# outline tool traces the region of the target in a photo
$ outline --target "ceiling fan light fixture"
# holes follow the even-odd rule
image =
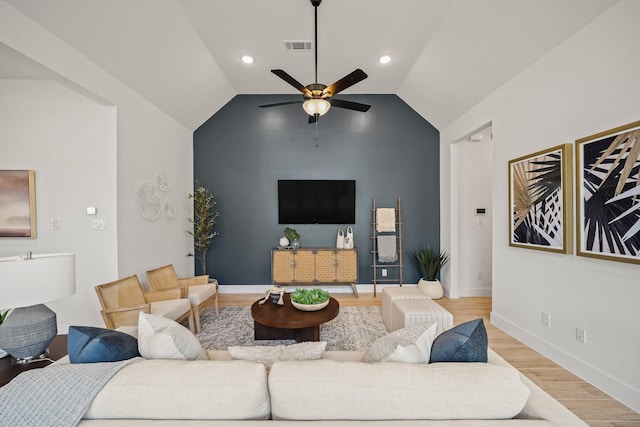
[[[248,64],[252,64],[254,61],[253,57],[252,57],[248,55],[243,55],[241,59],[243,63]]]
[[[320,116],[324,115],[330,108],[331,106],[330,102],[324,99],[319,98],[310,99],[306,100],[303,104],[303,108],[306,113],[311,116],[319,115]]]
[[[388,55],[384,55],[379,58],[379,62],[382,64],[386,64],[390,62],[391,61],[391,57]]]

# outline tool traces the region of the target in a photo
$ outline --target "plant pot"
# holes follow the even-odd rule
[[[441,299],[444,295],[443,289],[441,283],[437,280],[429,281],[421,278],[418,283],[418,287],[424,294],[428,296],[432,299]]]

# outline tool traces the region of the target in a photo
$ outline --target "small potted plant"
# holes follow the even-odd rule
[[[447,253],[443,250],[437,254],[431,247],[427,247],[411,253],[417,264],[421,274],[421,278],[418,283],[418,288],[424,293],[433,299],[438,299],[442,298],[444,294],[442,286],[437,278],[439,273],[449,260]]]
[[[296,249],[300,247],[300,241],[299,243],[300,236],[298,232],[296,230],[289,227],[287,227],[283,230],[285,235],[289,241],[292,248]]]
[[[290,296],[291,302],[294,307],[300,310],[307,311],[315,311],[320,310],[329,304],[330,297],[329,292],[318,288],[314,288],[312,289],[296,289]]]

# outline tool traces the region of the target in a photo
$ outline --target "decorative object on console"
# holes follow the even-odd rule
[[[509,199],[510,233],[509,245],[518,247],[562,253],[572,253],[572,228],[570,223],[572,218],[572,201],[571,194],[572,186],[569,182],[572,164],[570,144],[564,144],[509,161]]]
[[[296,249],[300,247],[300,241],[299,243],[300,236],[298,232],[296,230],[289,227],[286,227],[284,230],[285,236],[288,238],[292,248]]]
[[[19,237],[36,238],[35,177],[35,170],[2,170],[0,173],[0,195],[2,196],[3,202],[0,208],[0,237]]]
[[[633,123],[577,140],[575,145],[576,155],[576,203],[577,255],[630,263],[640,264],[640,209],[638,165],[640,161],[640,120]]]
[[[341,229],[339,229],[337,233],[336,244],[336,248],[339,249],[343,249],[344,247],[344,231]]]
[[[285,238],[284,236],[279,239],[279,246],[282,248],[284,248],[288,246],[290,242],[289,241],[286,237]]]
[[[354,237],[353,228],[350,226],[348,226],[345,234],[343,248],[346,249],[353,249],[354,245]]]
[[[11,355],[13,364],[26,364],[48,357],[48,346],[57,334],[56,314],[43,304],[65,298],[75,293],[75,255],[70,253],[34,255],[29,252],[25,257],[20,256],[0,259],[0,275],[3,279],[3,283],[0,287],[0,302],[4,305],[14,308],[0,325],[0,347]]]
[[[433,299],[439,299],[443,297],[444,293],[441,285],[437,277],[441,270],[449,260],[449,257],[444,249],[439,253],[435,253],[431,247],[427,247],[411,253],[417,264],[421,274],[421,278],[418,283],[418,288],[422,290],[425,294]]]
[[[202,275],[207,275],[206,257],[213,238],[218,235],[218,231],[213,231],[220,213],[218,211],[214,211],[214,207],[217,203],[214,197],[207,188],[203,186],[196,180],[194,192],[188,195],[189,199],[193,200],[193,218],[188,219],[189,223],[193,226],[192,230],[187,231],[194,239],[194,246],[201,262]]]

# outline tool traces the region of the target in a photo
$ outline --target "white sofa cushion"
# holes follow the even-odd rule
[[[526,404],[530,390],[521,382],[519,372],[513,368],[481,363],[452,363],[424,364],[339,362],[328,360],[278,362],[274,363],[269,376],[269,388],[271,395],[272,413],[273,419],[298,420],[331,419],[336,420],[451,419],[507,419],[516,416]]]
[[[83,418],[90,419],[185,419],[226,420],[267,419],[270,412],[270,404],[266,370],[263,364],[246,361],[221,361],[145,360],[130,365],[120,370],[97,395]]]

